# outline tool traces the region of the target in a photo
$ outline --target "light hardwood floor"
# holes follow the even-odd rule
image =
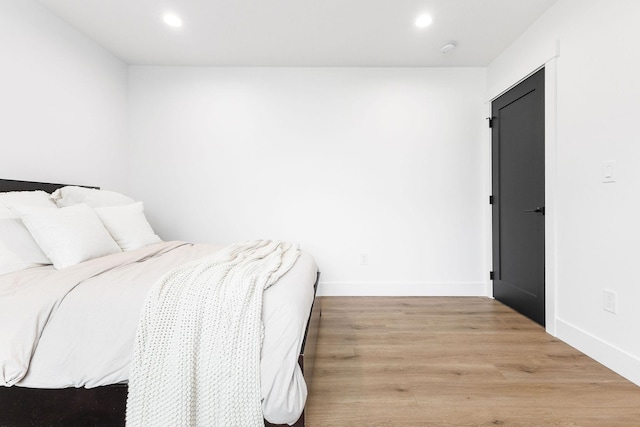
[[[306,412],[308,427],[335,426],[519,426],[640,426],[640,388],[545,332],[543,328],[498,302],[487,298],[401,297],[324,297],[315,366]]]

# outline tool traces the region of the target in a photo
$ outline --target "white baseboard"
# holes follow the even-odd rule
[[[640,386],[640,359],[598,338],[583,330],[560,319],[556,319],[556,336],[560,339],[632,382]]]
[[[488,296],[488,287],[487,283],[431,283],[409,282],[324,282],[320,281],[318,293],[321,296]]]

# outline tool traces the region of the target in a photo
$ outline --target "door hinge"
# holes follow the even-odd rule
[[[492,205],[494,204],[494,197],[495,196],[491,195],[489,197],[489,204]]]
[[[494,280],[494,276],[495,276],[493,271],[490,271],[490,280]]]
[[[486,118],[488,121],[489,128],[493,128],[494,122],[495,117],[493,115],[492,117],[488,117]]]

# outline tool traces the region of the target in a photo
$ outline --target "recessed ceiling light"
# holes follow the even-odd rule
[[[172,13],[168,13],[163,16],[163,18],[164,22],[168,25],[174,27],[181,27],[182,25],[182,20],[176,15]]]
[[[415,25],[419,28],[425,28],[429,26],[433,21],[432,17],[430,15],[424,14],[419,16],[418,16],[416,20],[415,21]]]

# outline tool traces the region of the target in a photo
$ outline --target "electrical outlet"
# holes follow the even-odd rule
[[[617,312],[617,295],[615,292],[605,289],[603,292],[603,309],[609,312],[616,314]]]
[[[367,266],[369,262],[369,259],[368,254],[360,254],[360,265],[363,266]]]

